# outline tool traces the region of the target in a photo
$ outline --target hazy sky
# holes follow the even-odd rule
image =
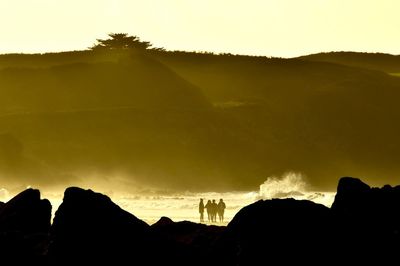
[[[0,53],[17,52],[37,52],[71,50],[81,50],[92,45],[95,39],[105,37],[108,32],[125,32],[151,42],[156,46],[174,50],[189,50],[223,52],[288,57],[324,51],[339,51],[346,50],[393,53],[400,54],[400,0],[394,0],[0,0]]]

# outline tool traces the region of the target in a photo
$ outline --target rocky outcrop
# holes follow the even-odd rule
[[[162,217],[160,220],[151,226],[152,231],[167,238],[184,244],[193,246],[199,248],[203,251],[211,247],[218,238],[225,230],[225,226],[218,226],[201,224],[188,221],[173,222],[170,218],[166,217]]]
[[[206,264],[213,265],[217,265],[219,260],[219,255],[215,252],[218,247],[217,244],[219,240],[226,228],[227,227],[201,224],[188,221],[173,222],[169,217],[162,217],[159,221],[152,225],[151,229],[153,233],[166,242],[174,245],[173,251],[184,255],[179,258],[179,260],[173,263],[183,265],[202,265]]]
[[[336,222],[337,235],[341,236],[342,242],[340,253],[345,254],[352,249],[351,255],[359,260],[363,259],[368,253],[368,259],[377,258],[392,260],[397,259],[395,255],[400,248],[400,186],[393,187],[386,185],[381,188],[372,188],[358,179],[347,177],[340,179],[337,190],[334,202],[331,208],[333,214]]]
[[[230,265],[255,265],[261,262],[267,262],[283,264],[300,264],[305,263],[313,265],[319,264],[321,260],[339,264],[344,262],[357,265],[371,262],[386,265],[392,261],[396,261],[397,252],[400,248],[400,186],[394,187],[387,185],[381,188],[371,188],[360,180],[355,178],[346,177],[340,179],[335,200],[331,208],[326,207],[309,201],[300,201],[292,199],[284,199],[262,200],[245,207],[236,215],[219,241],[217,249],[224,254],[221,258]]]
[[[41,200],[39,190],[33,189],[27,189],[14,197],[0,208],[0,230],[5,231],[19,231],[26,234],[42,232],[48,232],[50,227],[51,211],[51,203],[46,199]]]
[[[332,210],[344,213],[344,212],[348,213],[356,210],[361,207],[371,189],[367,184],[363,183],[360,179],[356,178],[346,177],[342,177],[339,181],[337,189],[337,193],[334,201],[331,208]]]
[[[154,228],[162,227],[164,226],[168,226],[174,224],[174,222],[169,217],[163,216],[162,216],[158,221],[151,226]]]
[[[391,221],[399,226],[400,226],[400,186],[393,187],[389,185],[386,185],[381,188],[372,188],[358,179],[346,177],[339,180],[336,196],[331,208],[336,214],[347,217],[366,219],[366,223],[372,220],[379,223],[383,222],[386,226],[390,220]]]
[[[332,237],[330,229],[331,221],[331,215],[328,207],[308,201],[300,201],[292,199],[274,199],[272,200],[261,200],[242,209],[229,224],[225,235],[220,243],[220,250],[226,254],[225,257],[230,259],[229,265],[256,265],[262,262],[278,262],[284,265],[286,264],[306,262],[309,264],[318,260],[313,254],[326,255],[330,252],[326,246],[330,238]]]
[[[73,262],[78,260],[84,262],[116,262],[129,261],[146,253],[148,230],[149,226],[138,218],[113,203],[110,198],[102,194],[87,190],[75,187],[71,187],[65,190],[63,201],[55,215],[51,231],[51,244],[49,248],[49,253],[51,260],[57,263]]]
[[[70,264],[78,261],[82,263],[97,264],[123,265],[128,262],[133,265],[187,265],[188,261],[192,256],[191,248],[159,233],[151,230],[150,226],[141,220],[117,206],[109,197],[99,193],[75,187],[71,187],[65,191],[63,201],[56,213],[51,230],[51,244],[49,248],[49,259],[53,265]]]
[[[44,257],[47,247],[51,216],[51,205],[49,201],[45,199],[41,200],[39,190],[33,189],[27,189],[19,194],[3,205],[0,209],[0,257],[5,261],[11,260],[15,263],[22,263],[28,261],[33,261],[40,262]]]
[[[371,263],[386,265],[395,260],[400,249],[400,186],[394,187],[387,185],[381,188],[372,188],[358,179],[346,177],[339,181],[337,194],[331,208],[309,201],[289,199],[261,200],[245,207],[239,211],[227,227],[211,226],[185,221],[175,222],[165,216],[151,226],[117,206],[109,197],[92,191],[74,187],[68,188],[65,192],[63,202],[56,213],[53,223],[50,228],[51,204],[46,200],[41,200],[39,190],[28,189],[0,207],[0,257],[5,263],[12,260],[16,264],[35,262],[42,265],[99,264],[122,265],[127,263],[133,265],[221,265],[300,264],[315,265],[327,262],[337,264],[352,264],[357,265]]]

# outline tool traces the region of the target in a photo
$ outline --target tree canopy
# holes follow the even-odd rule
[[[149,42],[141,41],[139,37],[135,36],[131,36],[126,33],[111,33],[107,35],[111,38],[105,39],[97,39],[97,43],[95,44],[91,48],[92,50],[105,49],[136,49],[143,50],[147,49],[153,45]]]

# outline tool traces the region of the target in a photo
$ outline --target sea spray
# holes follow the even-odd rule
[[[0,201],[8,201],[10,197],[9,192],[8,190],[4,188],[0,188]]]
[[[286,198],[293,198],[299,200],[310,200],[324,205],[330,207],[334,199],[335,192],[312,191],[309,184],[306,181],[306,179],[302,173],[294,172],[287,172],[280,177],[272,176],[267,178],[265,182],[262,184],[260,186],[258,198],[261,199]]]
[[[260,197],[267,199],[287,197],[294,196],[300,196],[307,192],[307,188],[308,186],[304,179],[303,175],[301,173],[291,172],[286,173],[280,178],[273,176],[268,178],[264,183],[260,185],[260,192],[259,190]]]

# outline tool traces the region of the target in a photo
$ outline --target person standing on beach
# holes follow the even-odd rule
[[[200,218],[200,222],[204,222],[204,205],[202,197],[200,200],[199,207]]]
[[[212,220],[212,205],[211,200],[208,200],[206,205],[205,206],[205,207],[207,211],[208,218],[208,222],[211,222]]]
[[[219,203],[218,204],[217,211],[218,209],[219,222],[223,222],[224,220],[224,213],[226,206],[224,202],[223,203],[223,199],[220,199]]]
[[[212,219],[211,217],[212,222],[216,222],[216,218],[218,209],[218,206],[214,198],[212,201]]]

